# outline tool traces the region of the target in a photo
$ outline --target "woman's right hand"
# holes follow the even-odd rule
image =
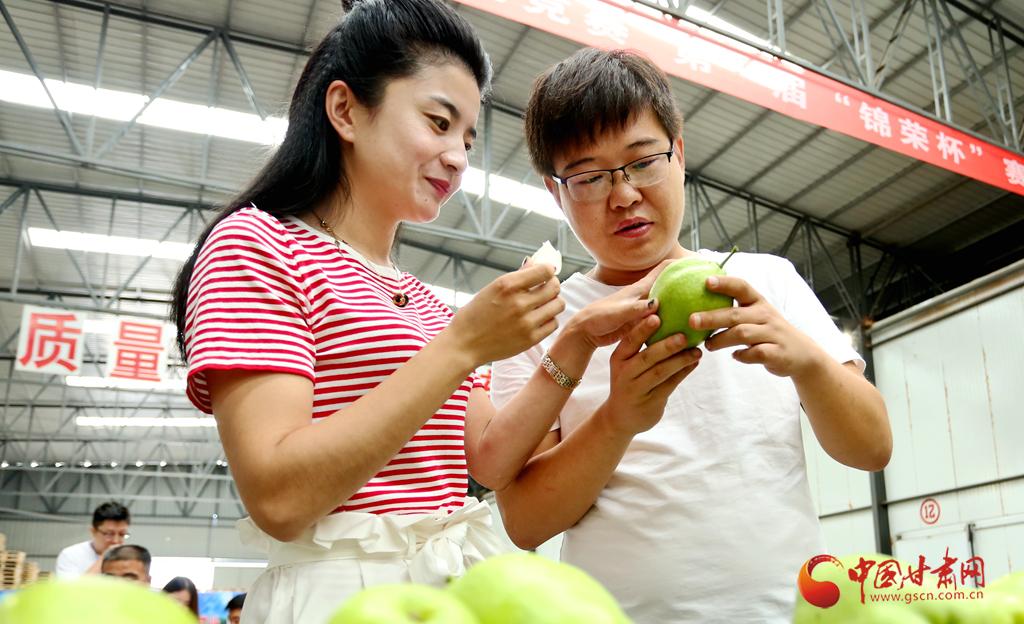
[[[564,301],[559,297],[560,285],[553,267],[547,264],[528,264],[517,271],[500,276],[477,293],[468,304],[459,309],[446,330],[455,337],[460,349],[471,355],[476,366],[514,356],[534,346],[557,329],[558,325],[555,319],[565,308]]]

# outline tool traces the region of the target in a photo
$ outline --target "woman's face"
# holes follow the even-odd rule
[[[437,218],[440,208],[459,188],[462,176],[468,166],[468,151],[475,141],[481,95],[473,75],[460,63],[449,62],[424,66],[411,76],[390,81],[379,106],[372,110],[357,106],[352,110],[353,128],[352,140],[344,144],[345,165],[352,187],[352,198],[357,210],[364,204],[397,221],[428,222]]]

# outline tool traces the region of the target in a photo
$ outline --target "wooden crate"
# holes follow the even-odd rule
[[[23,569],[21,581],[22,586],[28,585],[37,582],[39,579],[40,572],[38,563],[33,561],[26,561]]]
[[[0,551],[0,589],[13,589],[18,588],[21,584],[24,568],[26,554],[21,551]]]

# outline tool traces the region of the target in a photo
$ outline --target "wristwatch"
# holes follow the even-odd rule
[[[556,364],[553,361],[548,354],[545,354],[541,362],[541,366],[553,379],[559,386],[568,389],[573,389],[579,385],[581,380],[570,377]]]

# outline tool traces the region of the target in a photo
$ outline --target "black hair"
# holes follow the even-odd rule
[[[536,79],[525,115],[525,131],[532,164],[541,175],[555,175],[553,159],[564,150],[591,144],[603,133],[610,130],[621,130],[647,110],[653,111],[671,140],[681,136],[683,122],[665,74],[649,59],[634,51],[584,48],[549,69]]]
[[[240,593],[231,598],[228,602],[225,608],[228,612],[238,609],[242,609],[243,607],[246,596],[246,593]]]
[[[103,562],[124,561],[138,561],[142,562],[147,573],[149,572],[152,558],[148,550],[141,546],[133,544],[123,544],[107,550],[103,557]]]
[[[101,503],[93,512],[92,523],[93,528],[98,528],[105,521],[130,522],[130,511],[123,505],[114,501]]]
[[[161,589],[165,593],[174,593],[186,589],[189,593],[189,602],[188,607],[193,614],[199,615],[198,598],[198,592],[196,586],[189,578],[180,576],[172,579]]]
[[[411,76],[425,66],[454,62],[463,64],[474,77],[482,95],[488,92],[491,74],[490,62],[479,39],[468,21],[441,0],[344,0],[345,16],[314,49],[298,80],[289,105],[288,126],[283,142],[247,187],[225,206],[200,235],[193,252],[178,274],[172,293],[171,319],[177,326],[177,342],[185,358],[184,333],[188,288],[198,254],[216,224],[234,212],[251,204],[276,217],[305,214],[334,193],[349,194],[350,182],[346,176],[340,141],[325,112],[325,99],[328,87],[335,79],[344,81],[361,104],[371,109],[380,105],[387,85],[391,80]]]

